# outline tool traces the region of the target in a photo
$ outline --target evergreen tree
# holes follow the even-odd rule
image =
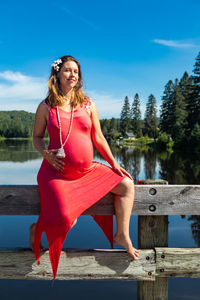
[[[162,98],[163,102],[161,106],[160,126],[162,131],[165,132],[172,137],[175,142],[178,143],[185,139],[185,131],[187,122],[186,121],[187,116],[186,105],[186,95],[188,95],[188,87],[189,77],[187,73],[185,72],[180,82],[176,78],[174,83],[170,80],[165,87],[164,95]]]
[[[189,105],[190,107],[190,111],[188,115],[188,122],[190,130],[190,133],[194,128],[195,124],[199,124],[200,126],[200,51],[198,55],[199,56],[197,56],[193,71],[195,75],[191,76],[191,77],[193,81],[193,87],[192,94]]]
[[[100,119],[101,128],[103,133],[106,138],[109,131],[109,120],[107,119],[102,119],[101,121]]]
[[[172,124],[170,122],[170,115],[172,103],[172,99],[173,89],[174,88],[172,80],[169,80],[165,87],[164,94],[162,98],[161,112],[160,115],[160,125],[161,131],[171,134],[171,128]]]
[[[200,51],[196,59],[196,61],[194,66],[194,70],[193,71],[195,75],[193,76],[192,77],[194,81],[194,83],[198,85],[199,87],[200,85]]]
[[[171,127],[171,135],[176,144],[180,142],[184,140],[185,135],[185,129],[187,112],[185,109],[186,105],[184,96],[181,92],[180,83],[179,85],[178,79],[175,79],[174,89],[172,99],[172,103],[170,115],[171,116],[169,121],[172,126]]]
[[[124,102],[121,113],[120,118],[120,131],[124,136],[125,132],[126,132],[130,130],[131,126],[131,113],[129,101],[128,97],[126,96],[124,100]]]
[[[136,92],[132,105],[131,110],[131,121],[133,133],[134,133],[136,137],[141,137],[142,133],[142,125],[141,118],[140,103],[139,96]]]
[[[186,71],[180,81],[179,85],[181,90],[182,96],[183,94],[185,105],[185,118],[186,118],[184,126],[185,126],[185,140],[189,138],[192,130],[193,130],[194,126],[194,120],[197,118],[194,118],[194,114],[196,110],[196,109],[194,106],[195,102],[194,101],[193,94],[194,86],[192,78],[190,77],[189,76],[187,72]]]
[[[154,96],[155,95],[150,94],[146,107],[144,123],[144,132],[146,135],[147,133],[149,137],[156,137],[158,132],[157,129],[157,125],[158,123],[156,115],[156,100]]]

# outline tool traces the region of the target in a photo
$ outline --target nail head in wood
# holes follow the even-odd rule
[[[156,206],[152,204],[152,205],[149,206],[149,210],[152,212],[156,211]]]
[[[151,195],[155,195],[157,192],[158,191],[154,188],[151,188],[149,191],[150,196]]]

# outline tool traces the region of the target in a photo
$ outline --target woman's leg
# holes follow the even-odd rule
[[[30,231],[30,242],[29,240],[30,244],[30,248],[32,249],[33,252],[34,250],[34,241],[35,231],[36,223],[32,223],[32,224],[29,229]],[[41,250],[45,250],[45,249],[42,244],[40,244],[40,248]]]
[[[34,250],[34,239],[35,231],[36,223],[34,223],[30,226],[29,230],[30,228],[30,247],[32,250],[33,252]],[[77,223],[77,219],[76,218],[71,228]],[[45,250],[45,249],[42,245],[41,243],[40,246],[41,250]]]
[[[114,243],[124,246],[126,249],[128,254],[135,259],[138,259],[139,254],[139,250],[135,249],[132,244],[129,234],[129,227],[130,219],[134,201],[134,186],[133,182],[130,178],[126,177],[116,186],[110,192],[114,193],[114,204],[116,217],[117,231],[114,237]]]

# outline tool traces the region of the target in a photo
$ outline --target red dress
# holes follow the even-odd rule
[[[92,121],[86,107],[91,104],[89,97],[87,103],[78,107],[74,112],[74,117],[70,134],[68,139],[64,146],[66,157],[64,158],[65,166],[63,173],[58,171],[44,158],[38,173],[37,179],[39,190],[41,208],[35,231],[34,254],[40,265],[40,244],[42,233],[45,232],[49,245],[49,255],[53,272],[53,277],[55,280],[61,252],[64,241],[76,218],[78,218],[81,214],[104,196],[113,188],[123,180],[126,175],[121,176],[114,172],[112,168],[101,163],[93,161],[93,146],[91,136]],[[56,149],[60,148],[59,130],[56,107],[49,108],[49,115],[47,127],[50,139],[48,149]],[[94,215],[93,218],[102,229],[113,249],[113,215]],[[70,122],[71,113],[59,108],[60,119],[62,132],[62,141],[64,141],[68,133]],[[43,101],[44,106],[48,104]]]

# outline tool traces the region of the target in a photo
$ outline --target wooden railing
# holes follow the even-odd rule
[[[138,300],[168,299],[168,277],[187,277],[200,278],[200,248],[168,248],[168,215],[200,215],[200,185],[167,185],[166,182],[145,181],[146,185],[135,185],[135,200],[132,215],[138,215],[138,248],[141,249],[139,259],[137,260],[132,260],[123,249],[63,249],[61,256],[56,279],[67,280],[77,279],[120,280],[138,280]],[[41,264],[38,265],[33,253],[30,249],[10,249],[0,251],[0,278],[25,279],[52,279],[52,271],[48,254],[48,250],[41,253]],[[0,215],[38,215],[40,211],[39,193],[37,185],[0,185]],[[83,215],[114,215],[113,194],[109,193],[103,198],[84,212]]]

